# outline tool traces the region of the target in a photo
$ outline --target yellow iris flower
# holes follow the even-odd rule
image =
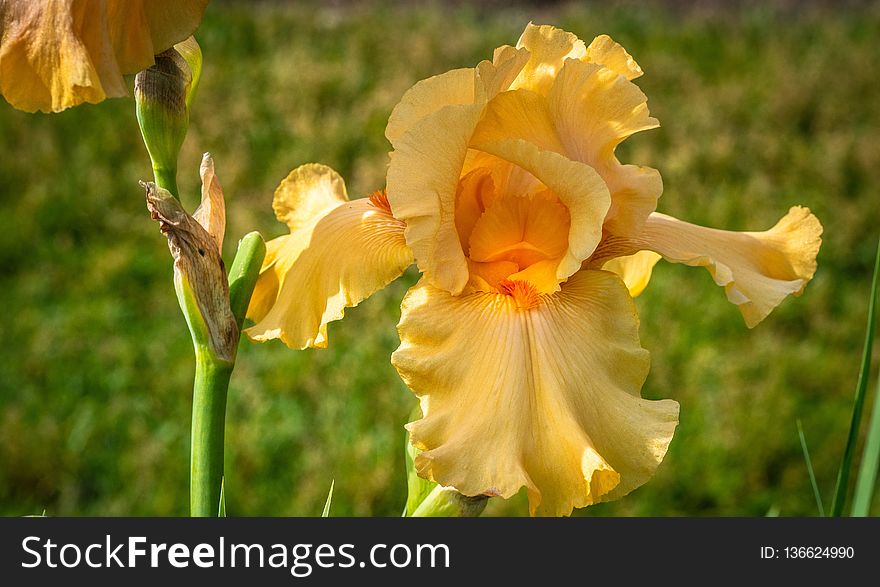
[[[200,23],[208,0],[0,0],[0,92],[13,107],[26,111],[58,112],[84,102],[96,103],[108,98],[128,95],[123,75],[136,73],[152,65],[154,56],[190,36]]]
[[[649,353],[640,346],[634,296],[646,287],[657,258],[706,267],[752,327],[789,294],[799,294],[815,272],[822,225],[806,208],[794,208],[774,227],[766,232],[737,233],[698,227],[654,211],[663,186],[657,170],[618,162],[614,148],[631,134],[658,126],[634,80],[643,71],[622,47],[603,34],[587,45],[574,35],[553,27],[528,25],[517,45],[497,48],[492,60],[423,80],[408,91],[390,116],[386,134],[393,146],[385,193],[348,202],[342,178],[325,166],[307,165],[292,172],[275,193],[274,209],[291,234],[272,240],[248,315],[256,322],[246,333],[257,341],[279,338],[292,348],[325,347],[328,323],[395,278],[415,259],[423,276],[404,298],[398,327],[401,343],[391,360],[405,382],[420,399],[423,417],[408,425],[420,475],[468,495],[511,496],[525,486],[532,514],[569,515],[573,509],[623,496],[648,480],[664,457],[678,421],[678,404],[671,400],[649,401],[639,395],[649,369]]]

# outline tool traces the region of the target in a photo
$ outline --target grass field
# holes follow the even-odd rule
[[[818,272],[802,298],[790,299],[751,332],[704,270],[661,263],[646,293],[638,299],[643,345],[652,352],[652,370],[643,392],[649,398],[673,398],[681,403],[681,425],[655,479],[621,501],[585,509],[583,515],[816,515],[795,421],[802,420],[827,507],[848,428],[862,344],[872,262],[880,223],[880,87],[875,74],[880,57],[879,7],[836,10],[831,3],[799,9],[682,9],[678,2],[659,5],[588,3],[476,8],[461,4],[292,4],[215,2],[198,32],[206,64],[181,162],[180,185],[188,206],[196,205],[200,152],[212,152],[228,202],[227,263],[240,236],[255,228],[270,238],[285,232],[271,212],[272,191],[289,170],[304,162],[320,161],[342,172],[353,198],[382,187],[389,147],[382,133],[389,113],[405,90],[419,79],[490,57],[494,47],[515,42],[527,22],[556,24],[587,39],[606,32],[627,47],[647,73],[638,82],[662,128],[634,136],[621,149],[621,160],[657,167],[665,180],[659,210],[701,224],[741,230],[764,230],[796,203],[810,207],[826,227]],[[28,115],[0,106],[0,515],[186,515],[192,360],[190,339],[174,297],[168,248],[147,213],[138,180],[152,177],[129,98],[50,115]],[[399,515],[405,499],[402,427],[415,402],[390,364],[401,297],[417,276],[412,271],[330,327],[330,350],[293,352],[279,343],[242,344],[229,395],[226,496],[230,515],[318,515],[334,478],[333,515]],[[493,500],[486,514],[525,514],[522,495],[507,502]]]

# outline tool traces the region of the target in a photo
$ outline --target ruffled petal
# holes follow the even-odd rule
[[[300,166],[289,173],[276,189],[273,200],[273,208],[278,220],[286,224],[292,232],[311,225],[319,218],[348,199],[344,181],[338,173],[325,165],[311,163]]]
[[[393,144],[422,119],[446,106],[455,105],[474,104],[475,77],[473,68],[460,68],[418,82],[406,92],[392,111],[385,132],[386,138]]]
[[[642,246],[657,252],[670,261],[689,265],[706,267],[717,284],[724,287],[728,300],[738,306],[748,327],[753,327],[766,317],[787,295],[799,296],[816,271],[816,259],[821,243],[822,226],[817,218],[806,207],[794,207],[772,228],[763,232],[734,232],[697,226],[657,212],[650,216],[639,239]]]
[[[482,111],[482,104],[446,106],[422,119],[400,138],[392,143],[394,147],[387,176],[388,199],[395,217],[406,223],[406,239],[423,274],[437,286],[454,294],[461,292],[468,280],[467,263],[455,225],[456,196],[470,138]]]
[[[474,132],[472,141],[477,144],[496,142],[502,140],[521,139],[531,143],[543,150],[566,155],[566,148],[562,143],[556,131],[555,124],[547,103],[547,98],[530,90],[519,89],[500,93],[488,103],[486,110]]]
[[[654,265],[663,257],[652,251],[644,250],[628,256],[613,258],[605,263],[602,269],[617,274],[623,281],[632,297],[636,297],[642,293],[649,283]]]
[[[128,95],[122,74],[135,73],[153,64],[153,55],[192,35],[201,18],[208,0],[183,0],[150,2],[122,0],[85,1],[79,0],[56,0],[48,2],[25,0],[6,0],[0,5],[0,93],[16,108],[31,112],[38,110],[57,112],[84,102],[97,103],[106,98]]]
[[[337,175],[326,167],[323,179],[317,175],[317,166],[311,166],[297,176],[312,176],[312,182],[292,180],[276,194],[284,202],[301,202],[304,210],[312,210],[315,215],[308,222],[303,214],[292,211],[284,215],[297,229],[267,243],[267,253],[247,314],[256,324],[244,332],[253,340],[260,341],[279,338],[291,348],[327,347],[327,323],[343,318],[345,307],[352,307],[399,276],[412,262],[412,254],[405,242],[403,224],[392,216],[386,201],[382,195],[339,203]],[[307,204],[309,199],[324,203],[337,199],[335,208]],[[297,194],[294,186],[299,186],[304,190]],[[283,204],[278,209],[287,210]]]
[[[607,35],[596,36],[586,50],[585,61],[602,65],[630,80],[640,77],[643,73],[641,68],[626,50]]]
[[[512,496],[525,485],[532,513],[567,516],[574,508],[621,497],[647,481],[663,459],[677,423],[678,404],[672,400],[652,401],[639,397],[649,366],[648,353],[639,345],[636,309],[621,280],[609,272],[585,270],[572,276],[557,295],[537,295],[518,281],[501,294],[479,293],[454,297],[424,281],[410,290],[403,303],[400,329],[401,345],[391,359],[406,383],[420,398],[423,418],[408,425],[413,444],[422,451],[415,461],[420,475],[468,495]]]
[[[526,48],[530,54],[529,60],[510,87],[511,89],[524,88],[544,95],[548,93],[555,77],[567,59],[581,59],[587,56],[586,45],[573,34],[549,25],[543,25],[539,26],[529,23],[517,43],[517,48]]]
[[[657,127],[659,122],[649,115],[646,97],[637,86],[609,68],[580,61],[568,60],[562,68],[553,85],[547,100],[550,118],[568,157],[588,164],[595,168],[607,183],[612,195],[612,204],[605,224],[615,234],[635,234],[653,210],[662,191],[662,182],[656,170],[630,165],[621,165],[613,153],[617,146],[634,133]]]

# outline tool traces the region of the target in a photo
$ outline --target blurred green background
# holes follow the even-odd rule
[[[802,297],[789,300],[751,332],[704,270],[661,263],[639,304],[643,345],[652,352],[653,367],[643,392],[649,398],[674,398],[681,403],[681,425],[654,480],[618,502],[581,510],[584,515],[815,515],[816,510],[797,435],[796,418],[802,420],[827,508],[846,437],[863,339],[870,275],[880,218],[878,199],[880,96],[875,67],[880,60],[879,6],[788,3],[774,7],[668,2],[659,4],[587,2],[553,4],[379,3],[212,3],[197,36],[205,53],[205,68],[182,158],[180,184],[190,209],[196,204],[200,152],[213,153],[228,204],[227,263],[240,236],[255,228],[270,238],[286,232],[270,211],[273,189],[289,170],[304,162],[320,161],[342,172],[353,198],[382,187],[389,147],[382,133],[389,114],[403,92],[417,80],[487,58],[498,45],[515,43],[526,22],[553,23],[588,40],[607,32],[629,50],[647,73],[638,82],[662,128],[637,135],[621,146],[621,159],[659,168],[666,187],[658,209],[696,223],[740,230],[767,229],[795,203],[810,207],[826,227],[817,275]],[[152,177],[129,98],[50,115],[28,115],[0,106],[0,515],[186,515],[193,351],[171,284],[171,260],[164,240],[147,214],[138,180]],[[228,400],[227,498],[230,515],[318,515],[334,478],[333,515],[399,515],[404,502],[403,425],[415,402],[389,363],[401,297],[417,276],[413,271],[330,326],[330,350],[294,352],[280,344],[242,345]],[[523,494],[509,501],[492,500],[487,514],[526,514]]]

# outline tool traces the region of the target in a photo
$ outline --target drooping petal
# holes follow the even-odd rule
[[[208,0],[165,0],[143,4],[143,0],[52,0],[39,2],[28,0],[0,0],[0,93],[16,108],[31,112],[38,110],[57,112],[84,102],[95,103],[107,98],[128,95],[122,75],[140,71],[153,63],[153,56],[191,35],[201,19]]]
[[[247,314],[256,324],[244,332],[253,340],[260,341],[279,338],[291,348],[327,347],[327,323],[342,318],[346,307],[353,307],[400,275],[412,262],[412,254],[405,242],[403,224],[392,216],[384,197],[364,198],[339,204],[329,209],[305,204],[307,198],[326,203],[339,195],[334,175],[315,182],[291,182],[304,188],[301,194],[289,186],[280,191],[284,203],[303,202],[303,210],[313,211],[316,215],[307,222],[303,213],[290,210],[285,216],[296,228],[291,234],[269,242],[266,259]],[[314,166],[301,175],[314,174]],[[287,211],[283,204],[278,208]]]
[[[419,396],[424,417],[408,426],[413,444],[422,451],[415,463],[421,475],[468,495],[488,494],[510,497],[525,485],[532,513],[568,515],[573,508],[620,497],[647,481],[663,458],[677,423],[678,404],[672,400],[651,401],[640,398],[640,390],[649,369],[649,353],[640,347],[635,307],[620,279],[609,272],[587,270],[573,275],[556,295],[538,295],[523,282],[508,282],[507,294],[478,293],[454,297],[424,281],[410,290],[404,301],[399,329],[401,344],[391,360],[409,387]]]
[[[198,28],[209,0],[108,0],[108,23],[118,62],[123,73],[134,73],[144,68],[144,61],[150,55],[149,51],[158,54],[190,36]],[[150,58],[146,63],[147,67],[153,62]],[[149,45],[145,42],[149,37]]]
[[[278,298],[279,289],[291,264],[288,259],[283,257],[279,258],[279,255],[288,249],[288,243],[293,235],[283,235],[266,242],[266,253],[258,280],[252,295],[247,312],[247,318],[257,323],[263,320],[272,308]]]
[[[446,106],[422,119],[400,138],[392,143],[394,147],[387,177],[388,198],[395,217],[406,223],[406,242],[412,250],[419,268],[436,286],[455,294],[461,292],[468,280],[467,263],[455,225],[456,196],[470,137],[482,111],[480,104]]]
[[[627,287],[631,296],[636,297],[642,293],[649,283],[654,265],[663,257],[652,251],[644,250],[631,255],[612,258],[601,268],[619,275]]]
[[[717,284],[724,287],[728,300],[738,306],[748,327],[753,327],[766,317],[787,295],[799,296],[813,276],[817,267],[816,258],[821,242],[822,226],[816,217],[806,207],[794,207],[772,228],[763,232],[736,232],[700,227],[656,212],[647,219],[640,240],[643,246],[657,252],[670,261],[689,265],[706,267]]]

